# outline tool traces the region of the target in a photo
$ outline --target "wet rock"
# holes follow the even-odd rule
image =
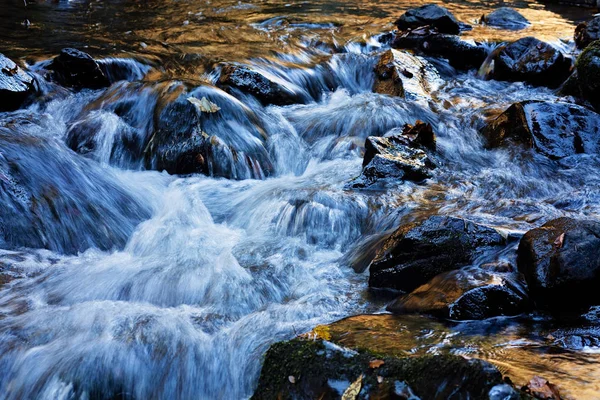
[[[554,103],[539,101],[526,101],[512,105],[498,117],[490,122],[481,131],[486,140],[486,147],[491,148],[516,144],[521,144],[534,149],[552,159],[559,159],[576,154],[582,153],[597,154],[600,150],[600,115],[586,108],[568,103],[558,102]]]
[[[388,306],[387,310],[397,314],[423,313],[456,320],[477,320],[500,316],[511,316],[520,314],[528,309],[528,297],[522,286],[514,277],[508,274],[496,274],[474,269],[467,269],[443,273],[435,277],[429,282],[419,287],[407,295],[402,296]]]
[[[424,399],[446,399],[450,398],[463,399],[487,399],[492,388],[503,383],[501,373],[490,363],[475,359],[466,359],[459,356],[445,355],[398,358],[389,356],[381,357],[365,351],[358,352],[340,347],[321,340],[294,339],[290,341],[277,343],[270,347],[266,355],[258,385],[252,399],[301,399],[340,398],[354,382],[356,396],[347,398],[403,398],[398,395],[409,393]]]
[[[526,28],[530,25],[529,21],[517,11],[508,7],[501,7],[482,17],[480,23],[493,27],[514,30],[518,30]]]
[[[375,82],[373,88],[373,92],[395,96],[404,97],[410,99],[429,97],[429,94],[438,87],[440,78],[433,66],[424,60],[408,53],[394,50],[388,50],[381,55],[375,68]]]
[[[246,66],[235,64],[222,64],[218,81],[218,86],[231,93],[235,89],[251,95],[255,97],[264,105],[278,105],[282,106],[300,103],[304,103],[302,96],[295,93],[283,85]]]
[[[96,89],[109,86],[110,82],[103,72],[98,63],[88,54],[79,50],[71,48],[64,48],[61,52],[52,62],[48,67],[52,71],[51,78],[64,86],[72,87],[78,89],[85,88]]]
[[[518,40],[506,46],[496,53],[494,60],[494,68],[491,76],[495,79],[509,81],[521,81],[540,86],[557,87],[567,79],[571,71],[572,61],[551,45],[532,37],[527,37]]]
[[[460,31],[461,25],[451,13],[446,8],[433,4],[430,4],[407,10],[395,23],[399,30],[403,31],[417,28],[425,26],[430,26],[436,29],[439,33],[458,34]]]
[[[22,122],[10,124],[10,128],[4,126],[0,127],[0,205],[2,209],[0,216],[0,247],[6,249],[23,247],[44,248],[63,253],[76,253],[92,248],[107,250],[122,248],[138,223],[150,217],[150,209],[131,193],[124,189],[121,182],[110,172],[83,158],[76,156],[63,144],[56,141],[49,135],[47,126],[28,119]],[[30,133],[34,128],[40,135]]]
[[[595,41],[600,39],[600,15],[588,22],[585,22],[578,25],[575,30],[574,38],[577,48],[582,49],[586,48],[590,44]]]
[[[34,82],[32,77],[24,71],[16,64],[11,60],[0,53],[0,111],[9,111],[14,110],[20,107],[28,97],[34,93]]]
[[[396,49],[409,49],[421,54],[428,56],[446,58],[454,68],[460,69],[479,68],[488,56],[488,50],[483,46],[478,43],[474,44],[466,41],[461,40],[459,36],[439,33],[428,26],[399,34],[393,40],[392,47]]]
[[[407,125],[402,133],[392,130],[392,134],[381,137],[370,136],[365,141],[365,155],[363,161],[363,170],[361,174],[351,185],[355,188],[364,188],[385,180],[406,180],[419,182],[432,176],[432,172],[436,165],[424,150],[429,149],[435,150],[435,137],[431,125],[418,121],[415,126]]]
[[[600,41],[595,41],[586,48],[580,55],[577,60],[575,65],[576,69],[575,72],[568,82],[571,81],[571,93],[564,94],[570,94],[588,101],[597,109],[600,109]]]
[[[370,273],[369,286],[377,288],[390,288],[409,292],[424,284],[440,273],[456,269],[468,264],[491,247],[505,245],[505,238],[494,229],[463,219],[444,216],[432,216],[422,222],[404,225],[391,235],[370,265]]]
[[[527,282],[532,300],[540,306],[555,310],[574,310],[591,305],[600,304],[600,292],[597,290],[600,284],[600,260],[596,254],[600,245],[600,222],[592,220],[577,220],[569,218],[560,218],[551,221],[538,228],[528,231],[523,237],[519,244],[518,251],[518,268],[524,275]]]

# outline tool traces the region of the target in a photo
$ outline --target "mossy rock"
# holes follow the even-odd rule
[[[293,340],[274,344],[267,352],[258,387],[252,399],[329,399],[340,398],[351,384],[360,380],[360,391],[355,398],[360,399],[368,398],[373,399],[402,398],[402,393],[411,393],[423,399],[488,399],[491,388],[500,387],[507,389],[502,379],[502,375],[495,366],[485,361],[452,355],[432,355],[416,357],[382,357],[366,351],[358,352],[342,348],[320,339],[297,338]],[[520,396],[515,389],[511,389],[515,399]]]

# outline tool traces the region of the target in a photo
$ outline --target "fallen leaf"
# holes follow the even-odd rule
[[[386,363],[382,360],[376,359],[369,362],[369,368],[374,369],[378,368],[385,364]]]
[[[566,233],[562,233],[555,241],[554,244],[556,247],[557,248],[562,248],[564,242],[565,234]]]
[[[290,375],[289,377],[288,375],[288,379],[290,383],[295,384],[296,382],[296,380],[294,376]]]
[[[362,373],[345,391],[342,396],[341,400],[355,400],[360,392],[362,387],[362,383],[363,375]]]
[[[534,376],[528,384],[527,387],[534,396],[539,399],[548,400],[562,400],[557,386],[551,383],[547,380],[543,378],[538,376]]]
[[[194,97],[188,97],[187,100],[197,108],[200,112],[213,113],[214,113],[220,110],[221,108],[207,99],[206,97],[202,97],[202,99],[198,99]]]
[[[377,382],[381,384],[382,382],[383,384],[384,378],[382,376],[377,376]]]

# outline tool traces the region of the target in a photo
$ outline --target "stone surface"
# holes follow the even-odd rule
[[[52,79],[65,86],[72,87],[78,89],[85,88],[96,89],[109,86],[110,82],[101,69],[98,63],[88,54],[79,50],[71,48],[64,48],[61,52],[52,62],[48,68],[54,72],[51,75]]]
[[[35,92],[33,78],[11,60],[0,53],[0,111],[9,111],[17,109],[23,104],[25,100]]]
[[[538,152],[552,159],[559,159],[579,153],[597,154],[600,150],[600,115],[586,108],[568,103],[558,102],[527,101],[513,104],[503,113],[483,128],[482,133],[486,140],[487,147],[492,148],[517,144],[521,144],[534,149]]]
[[[403,295],[388,306],[387,310],[397,314],[422,313],[457,320],[467,320],[484,319],[499,316],[511,316],[520,314],[528,309],[529,301],[524,288],[512,274],[492,273],[473,268],[439,274],[427,283],[419,287],[407,295]]]
[[[590,44],[595,41],[600,39],[600,15],[588,22],[582,23],[577,26],[575,31],[574,38],[577,48],[582,49],[586,48]]]
[[[377,288],[390,288],[409,292],[424,284],[440,273],[456,269],[469,264],[473,260],[491,247],[505,245],[505,238],[494,229],[463,219],[444,216],[432,216],[422,222],[404,225],[399,228],[391,235],[370,265],[370,273],[369,286]]]
[[[497,80],[516,81],[521,81],[540,86],[557,87],[565,81],[571,72],[572,63],[570,59],[564,56],[559,50],[548,44],[532,37],[527,37],[518,40],[506,46],[498,51],[494,58],[494,66],[492,77]]]
[[[527,282],[532,299],[539,307],[545,307],[555,310],[578,310],[587,306],[600,304],[600,292],[598,288],[600,284],[600,259],[597,252],[600,247],[600,222],[592,220],[578,220],[567,218],[560,218],[551,221],[538,228],[528,231],[520,241],[518,249],[518,268],[524,275]]]
[[[413,29],[425,26],[430,26],[434,28],[440,33],[457,34],[460,32],[460,24],[456,19],[446,8],[433,4],[430,4],[407,10],[395,23],[399,30],[404,30]]]
[[[218,82],[218,86],[229,92],[235,89],[253,96],[266,106],[271,104],[283,106],[300,103],[304,103],[302,97],[283,85],[270,79],[259,72],[254,70],[249,67],[237,64],[222,64]]]
[[[501,7],[482,17],[480,23],[493,27],[514,30],[518,30],[526,28],[530,25],[529,21],[517,11],[509,7]]]

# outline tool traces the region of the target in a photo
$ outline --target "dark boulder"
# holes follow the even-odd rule
[[[296,93],[283,85],[268,78],[260,72],[254,70],[247,66],[236,64],[223,64],[220,70],[220,74],[217,85],[226,91],[231,93],[235,90],[239,90],[243,93],[249,94],[255,97],[264,105],[278,105],[282,106],[301,103],[305,102],[302,96]]]
[[[482,45],[478,43],[473,44],[469,42],[461,40],[459,36],[439,33],[427,27],[417,29],[398,34],[392,43],[392,47],[396,49],[408,49],[427,56],[446,58],[454,68],[460,69],[479,68],[488,56],[488,49]]]
[[[434,67],[426,61],[420,58],[406,52],[393,50],[388,50],[381,55],[374,70],[375,74],[375,82],[372,90],[377,93],[408,98],[408,99],[423,98],[429,97],[430,93],[438,87],[440,79],[438,74]]]
[[[401,133],[393,129],[391,135],[380,137],[371,136],[366,139],[365,146],[365,155],[363,161],[363,170],[361,174],[351,185],[355,188],[364,188],[379,182],[391,179],[395,181],[406,180],[419,182],[432,176],[432,172],[436,166],[425,150],[430,149],[435,150],[435,137],[431,125],[418,121],[415,126],[407,125]]]
[[[283,399],[361,399],[365,398],[380,399],[398,399],[417,398],[437,400],[446,399],[488,399],[491,391],[503,384],[502,375],[495,366],[485,361],[453,355],[444,355],[409,357],[400,358],[378,354],[372,354],[366,351],[357,352],[332,345],[321,340],[310,340],[298,338],[287,342],[276,343],[267,351],[257,388],[252,398],[256,400]]]
[[[0,53],[0,111],[10,111],[19,108],[29,96],[35,92],[33,78],[11,60]]]
[[[43,248],[62,253],[78,253],[90,248],[106,250],[122,248],[138,223],[150,217],[151,212],[141,199],[123,188],[122,182],[108,170],[76,155],[63,144],[47,133],[47,126],[31,119],[18,122],[12,121],[9,125],[0,127],[0,205],[2,209],[0,216],[0,247],[10,249],[22,247]],[[43,131],[44,135],[31,134],[28,130]]]
[[[567,94],[582,98],[592,104],[596,109],[600,109],[600,41],[595,41],[586,48],[580,55],[577,60],[575,65],[576,69],[574,73],[564,86],[570,86]],[[563,85],[563,93],[565,88]]]
[[[493,27],[514,30],[518,30],[526,28],[530,25],[529,21],[517,11],[508,7],[501,7],[482,17],[479,23]]]
[[[88,54],[79,50],[71,48],[64,48],[61,52],[52,62],[48,67],[52,71],[51,78],[62,85],[78,89],[85,88],[96,89],[106,87],[110,85],[110,83],[97,62]]]
[[[451,13],[446,8],[433,4],[430,4],[407,10],[395,23],[399,30],[403,31],[417,28],[425,26],[431,26],[441,33],[455,34],[459,34],[461,29],[461,25]]]
[[[575,30],[574,38],[577,48],[582,49],[586,48],[590,44],[595,41],[600,39],[600,15],[588,22],[582,23],[577,26]]]
[[[580,153],[597,154],[600,150],[600,115],[586,108],[569,103],[559,102],[554,103],[539,101],[527,101],[511,105],[506,111],[486,125],[481,131],[486,140],[486,147],[491,148],[516,144],[523,144],[552,159],[558,159]]]
[[[509,81],[521,81],[540,86],[557,87],[565,81],[571,72],[572,64],[571,59],[566,57],[557,49],[549,44],[532,37],[527,37],[518,40],[501,48],[495,55],[494,60],[494,68],[491,76],[495,79]]]
[[[478,256],[495,246],[503,246],[506,241],[495,229],[466,220],[458,218],[443,216],[431,216],[423,222],[403,225],[390,236],[371,263],[369,285],[376,288],[390,288],[409,292],[424,284],[440,273],[456,269],[469,264]]]
[[[600,247],[600,222],[592,220],[577,220],[569,218],[560,218],[551,221],[538,228],[528,231],[520,241],[518,249],[518,268],[524,274],[533,301],[540,306],[547,307],[554,310],[575,310],[591,305],[600,304],[600,259],[597,252]]]
[[[440,274],[429,282],[419,287],[407,295],[403,295],[387,307],[388,311],[398,314],[416,313],[423,314],[423,313],[456,320],[469,320],[484,319],[499,316],[508,316],[517,315],[527,310],[528,306],[528,297],[521,284],[510,274],[492,273],[476,269],[464,269]]]

